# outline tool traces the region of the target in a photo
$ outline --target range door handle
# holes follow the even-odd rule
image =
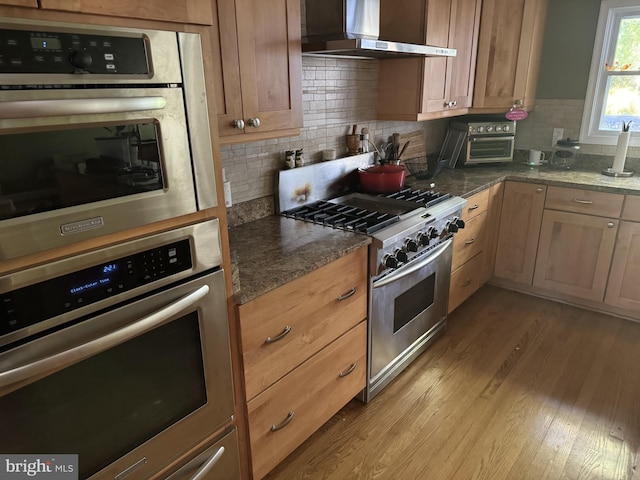
[[[197,303],[209,293],[209,285],[204,285],[155,312],[148,315],[135,322],[101,337],[44,358],[0,373],[0,390],[18,383],[23,382],[35,377],[55,372],[116,346],[160,326],[176,315],[186,310]]]
[[[225,447],[221,446],[201,467],[191,479],[192,480],[203,480],[207,474],[215,465],[221,458],[225,451]]]
[[[156,96],[141,96],[143,97],[100,98],[33,100],[27,100],[0,102],[0,119],[20,119],[40,117],[79,115],[89,115],[109,113],[124,113],[138,111],[160,110],[166,108],[167,102],[164,97]]]

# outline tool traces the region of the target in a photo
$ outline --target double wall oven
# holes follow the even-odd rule
[[[2,154],[0,180],[0,260],[14,258],[216,206],[215,181],[200,39],[197,34],[46,23],[2,18],[0,23],[0,144]]]
[[[130,480],[151,478],[160,474],[174,478],[240,478],[237,436],[233,423],[234,405],[229,334],[219,221],[211,219],[0,275],[0,450],[3,454],[78,455],[79,478]],[[196,34],[35,22],[2,18],[0,30],[0,262],[217,206],[200,37]]]
[[[448,296],[451,270],[452,237],[465,223],[459,218],[466,200],[431,190],[423,191],[407,188],[386,196],[372,195],[355,191],[357,187],[350,178],[358,167],[370,164],[372,156],[367,154],[280,172],[279,182],[279,208],[284,216],[369,235],[373,238],[369,250],[368,371],[366,387],[358,398],[367,403],[376,396],[444,331],[446,324]]]

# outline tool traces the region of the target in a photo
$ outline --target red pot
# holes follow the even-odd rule
[[[404,166],[400,165],[394,165],[387,164],[383,165],[376,165],[369,167],[358,169],[360,183],[364,191],[371,193],[392,193],[401,190],[404,186],[406,171]]]

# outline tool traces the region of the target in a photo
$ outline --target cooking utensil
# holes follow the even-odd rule
[[[410,141],[407,141],[402,148],[399,153],[397,159],[399,161],[410,143]]]
[[[403,165],[386,165],[376,165],[358,169],[360,184],[364,191],[368,193],[393,193],[403,188],[407,171]]]

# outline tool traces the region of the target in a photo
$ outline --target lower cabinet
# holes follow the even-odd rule
[[[257,480],[263,477],[366,386],[367,246],[270,292],[238,308],[241,338],[253,478]]]
[[[598,302],[603,301],[611,259],[613,253],[618,223],[616,219],[552,210],[545,210],[542,222],[533,285],[555,292]]]
[[[494,270],[495,277],[523,284],[532,285],[537,248],[540,228],[545,202],[546,186],[532,183],[507,181],[505,186]]]
[[[462,213],[462,218],[465,223],[465,228],[458,231],[454,237],[454,241],[448,310],[450,312],[456,308],[489,279],[493,259],[494,243],[494,232],[500,213],[502,197],[502,182],[484,190],[468,198],[467,204]]]
[[[626,196],[624,207],[620,224],[605,297],[605,304],[627,310],[640,316],[640,196]]]

